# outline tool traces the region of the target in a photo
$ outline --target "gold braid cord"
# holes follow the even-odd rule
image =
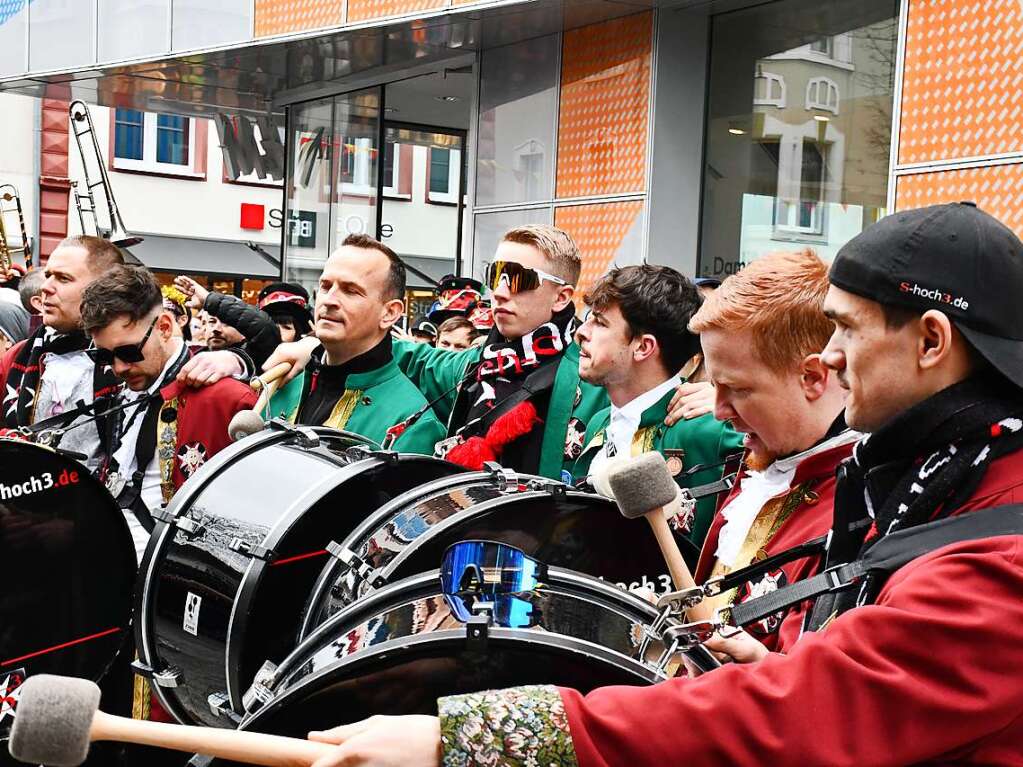
[[[344,430],[355,408],[362,397],[362,390],[346,390],[337,402],[330,415],[324,423],[323,426],[340,430]]]

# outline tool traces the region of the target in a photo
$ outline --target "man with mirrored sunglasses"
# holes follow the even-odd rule
[[[152,511],[168,502],[176,489],[208,459],[230,442],[227,430],[234,413],[253,406],[257,396],[248,386],[229,378],[202,388],[191,388],[174,379],[191,355],[182,338],[174,332],[175,318],[164,306],[159,285],[149,271],[141,267],[120,266],[92,283],[83,293],[81,305],[82,323],[92,342],[85,352],[99,368],[108,368],[124,386],[110,404],[112,409],[106,419],[105,452],[99,473],[125,513],[140,560],[154,525]]]

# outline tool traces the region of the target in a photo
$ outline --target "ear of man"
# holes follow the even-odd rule
[[[393,325],[402,317],[405,312],[405,305],[403,300],[399,299],[391,299],[385,303],[381,314],[380,329],[385,330],[390,330]]]
[[[939,366],[956,353],[956,346],[965,346],[965,340],[960,336],[956,345],[956,332],[948,316],[937,310],[928,310],[922,314],[916,325],[919,335],[917,347],[919,364],[922,369],[933,369]]]
[[[660,353],[660,346],[655,336],[651,334],[643,334],[637,339],[639,342],[633,353],[633,358],[636,363],[643,362],[653,357],[658,357]]]
[[[561,285],[558,289],[553,307],[554,313],[559,312],[566,308],[573,300],[575,291],[575,287],[571,285]]]
[[[821,353],[815,353],[805,357],[800,366],[800,385],[808,401],[813,402],[818,400],[827,392],[829,380],[832,371],[823,363]]]

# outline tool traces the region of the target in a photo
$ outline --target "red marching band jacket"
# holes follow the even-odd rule
[[[252,408],[258,398],[257,394],[250,386],[232,379],[222,379],[214,384],[198,388],[189,387],[176,380],[159,391],[164,401],[161,415],[173,408],[176,412],[176,437],[172,478],[175,491],[207,460],[232,442],[228,434],[228,427],[233,416],[239,411]],[[163,429],[165,421],[161,420],[158,426],[158,432]]]
[[[853,445],[849,442],[809,456],[798,465],[788,491],[772,498],[761,512],[762,517],[771,514],[773,505],[786,512],[785,518],[765,543],[758,547],[754,556],[735,562],[735,570],[827,534],[831,527],[835,489],[835,475],[838,465],[851,454]],[[727,595],[721,603],[738,604],[816,574],[820,568],[820,558],[815,556],[790,562]],[[805,603],[779,616],[766,619],[746,629],[770,650],[783,652],[797,640],[806,611],[812,605]],[[742,480],[747,472],[743,464],[732,490],[711,523],[694,576],[697,583],[705,583],[714,571],[720,532],[726,521],[721,511],[740,493]]]
[[[1023,687],[1018,678],[1023,656],[1023,536],[1006,536],[952,544],[913,561],[891,576],[874,603],[842,614],[821,632],[803,635],[785,654],[774,653],[754,665],[731,664],[695,679],[675,679],[650,687],[608,687],[584,695],[569,689],[560,690],[575,755],[581,767],[612,765],[829,765],[1023,765]],[[956,513],[1023,501],[1023,450],[994,460],[975,495]]]

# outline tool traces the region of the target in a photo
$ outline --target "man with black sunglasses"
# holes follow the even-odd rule
[[[251,408],[257,396],[249,387],[228,377],[203,388],[188,387],[174,378],[191,356],[181,336],[175,333],[175,318],[164,306],[160,286],[147,268],[120,266],[89,285],[81,298],[82,325],[93,341],[85,351],[98,368],[109,368],[123,387],[110,405],[117,409],[106,417],[106,451],[99,474],[125,511],[140,560],[154,525],[151,511],[169,502],[175,490],[209,458],[229,444],[228,427],[231,418],[240,410]]]

